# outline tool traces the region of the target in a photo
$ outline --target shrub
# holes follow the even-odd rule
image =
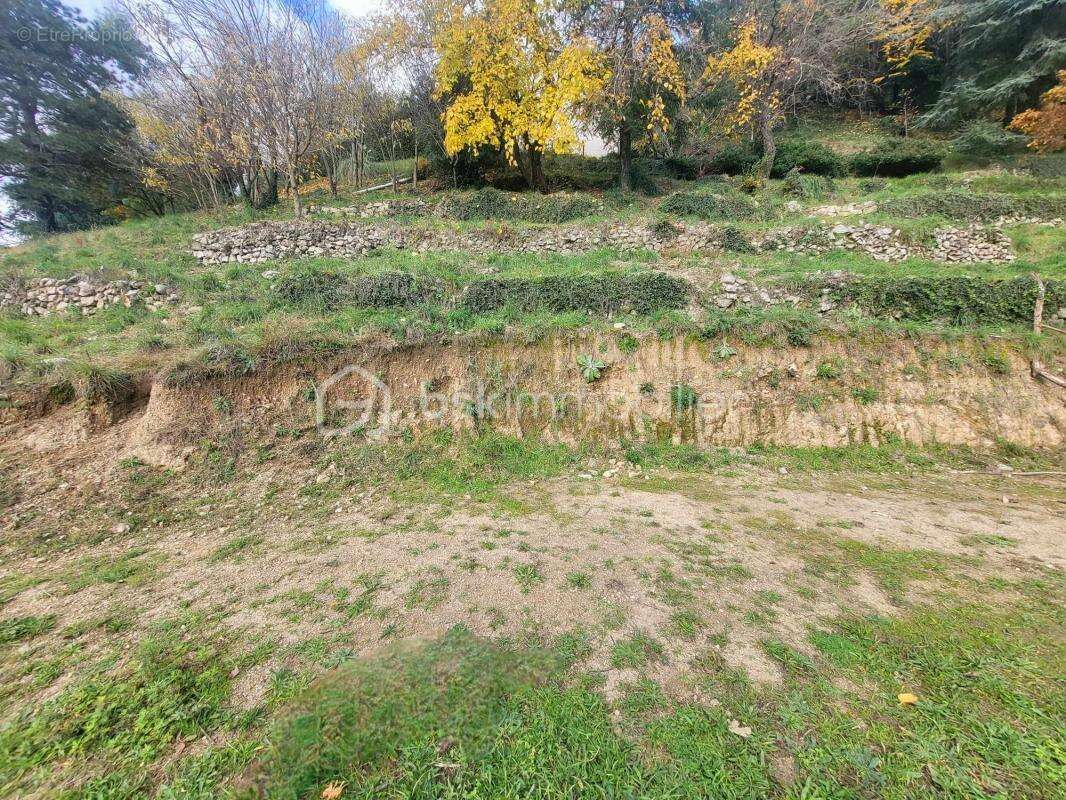
[[[893,199],[881,204],[881,210],[898,217],[915,218],[938,215],[952,219],[968,221],[986,221],[1005,216],[1022,216],[1042,218],[1055,218],[1066,216],[1066,199],[1055,197],[1021,197],[1013,195],[994,193],[977,194],[959,191],[946,191]]]
[[[309,264],[297,264],[286,274],[280,277],[275,284],[274,291],[280,304],[322,311],[335,310],[343,305],[378,308],[400,307],[419,303],[440,292],[440,287],[432,283],[416,281],[415,276],[405,272],[387,272],[353,279],[330,270],[321,269]]]
[[[345,277],[334,271],[320,268],[308,263],[297,263],[277,279],[274,285],[274,293],[282,305],[329,310],[339,307],[344,300],[348,283]]]
[[[724,251],[734,253],[756,253],[756,248],[749,240],[742,230],[732,225],[725,227],[722,231],[722,247]]]
[[[965,159],[976,160],[989,160],[1001,158],[1024,151],[1026,138],[1008,131],[996,124],[986,120],[976,120],[966,125],[950,145],[952,153]]]
[[[682,180],[694,180],[701,176],[703,172],[704,163],[696,158],[684,156],[672,156],[663,160],[663,171],[670,177]]]
[[[884,140],[872,150],[851,156],[849,165],[852,172],[861,177],[901,177],[935,170],[940,167],[945,154],[939,145],[911,139]]]
[[[840,177],[846,173],[846,165],[841,157],[824,145],[816,141],[796,140],[783,141],[779,146],[771,173],[772,178],[782,178],[794,169],[798,169],[807,174],[828,177]]]
[[[959,325],[972,324],[1026,323],[1031,321],[1037,292],[1035,282],[1027,277],[992,281],[970,276],[926,277],[893,277],[872,276],[854,280],[837,293],[837,299],[852,302],[873,315],[901,313],[905,318],[915,320],[940,320]],[[1066,283],[1050,280],[1046,285],[1046,304],[1050,307],[1066,306]]]
[[[741,175],[750,171],[759,160],[760,155],[756,147],[751,142],[740,142],[727,144],[705,162],[704,169],[707,174]]]
[[[693,216],[707,220],[747,219],[755,216],[757,207],[754,201],[741,194],[731,191],[726,193],[678,192],[665,199],[660,207],[661,212],[685,216]]]
[[[830,183],[824,176],[812,174],[806,174],[794,169],[785,176],[782,189],[789,196],[805,199],[812,199],[824,196],[829,191]]]
[[[380,274],[360,277],[350,282],[348,290],[348,301],[351,305],[374,308],[399,307],[413,305],[443,294],[443,287],[436,283],[417,279],[412,274],[404,272],[387,272]]]
[[[521,311],[546,310],[558,312],[581,311],[606,314],[624,312],[648,314],[654,311],[682,308],[687,302],[690,290],[688,283],[682,279],[659,272],[641,273],[614,273],[483,280],[470,284],[460,303],[462,308],[472,313],[488,313],[510,306]]]
[[[441,204],[441,210],[445,215],[458,220],[500,219],[552,223],[566,222],[602,211],[602,203],[591,197],[579,195],[535,195],[504,192],[494,188],[484,188],[471,193],[454,194],[447,197]]]

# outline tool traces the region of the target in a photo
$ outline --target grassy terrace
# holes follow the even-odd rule
[[[345,279],[394,272],[410,273],[419,281],[436,281],[455,289],[484,278],[527,278],[668,270],[699,283],[727,270],[764,282],[801,279],[811,271],[841,270],[884,278],[911,276],[928,279],[962,275],[992,280],[1022,276],[1035,271],[1052,280],[1066,277],[1066,234],[1061,226],[1014,225],[1007,228],[1019,258],[1011,264],[940,264],[920,259],[886,264],[859,253],[838,250],[817,258],[782,252],[753,255],[727,253],[721,257],[602,251],[579,255],[473,255],[457,252],[419,254],[383,251],[358,260],[309,259],[302,262],[202,267],[186,251],[193,233],[209,228],[286,217],[284,208],[265,215],[233,209],[218,215],[189,214],[131,222],[114,228],[47,238],[18,247],[0,256],[0,280],[40,276],[94,275],[103,278],[137,277],[178,287],[182,300],[180,308],[152,314],[140,308],[112,308],[91,318],[53,316],[45,319],[0,317],[0,352],[23,384],[50,379],[70,369],[151,370],[220,345],[254,348],[286,331],[343,345],[382,332],[401,341],[425,336],[516,331],[535,336],[556,330],[603,326],[605,321],[585,311],[521,311],[507,307],[487,313],[444,307],[434,301],[378,308],[332,304],[327,297],[281,297],[260,274],[269,268],[309,275],[325,273]],[[1066,202],[1066,182],[994,171],[891,179],[838,179],[822,187],[819,196],[802,200],[805,206],[874,200],[884,209],[861,219],[893,226],[916,241],[942,225],[965,225],[968,218],[1006,211],[1060,213]],[[756,341],[782,316],[805,316],[803,325],[842,333],[867,328],[931,331],[944,328],[933,321],[823,320],[806,312],[723,313],[711,308],[715,329],[738,329]],[[786,210],[786,182],[774,181],[758,195],[756,219],[723,220],[746,234],[784,225],[812,226],[817,222]],[[592,225],[615,219],[650,225],[670,217],[658,208],[669,200],[608,197],[601,199],[605,211],[572,222]],[[668,335],[706,331],[706,320],[666,308],[626,321],[635,329],[653,329]],[[453,226],[459,229],[486,226],[534,226],[539,223],[520,220],[449,221],[432,217],[405,219],[407,225]],[[678,191],[700,194],[734,191],[718,181],[677,182]],[[994,323],[971,319],[966,328],[995,327]],[[939,213],[927,215],[931,197]]]

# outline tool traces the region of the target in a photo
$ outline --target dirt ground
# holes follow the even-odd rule
[[[591,666],[604,672],[609,695],[639,675],[627,653],[637,646],[644,673],[683,696],[692,663],[710,651],[757,683],[780,681],[779,666],[764,651],[766,641],[783,641],[803,653],[811,630],[842,614],[890,614],[943,592],[985,598],[997,579],[1033,577],[1064,569],[1066,493],[1061,479],[958,475],[874,476],[809,473],[795,475],[751,466],[712,475],[612,468],[511,482],[487,499],[467,495],[427,496],[408,481],[406,493],[389,486],[352,484],[351,476],[295,459],[300,449],[227,477],[208,472],[172,473],[115,459],[123,443],[122,425],[87,438],[70,433],[34,451],[10,436],[1,452],[5,474],[16,476],[17,498],[5,513],[0,586],[6,587],[4,617],[56,615],[56,626],[34,649],[80,636],[83,663],[131,647],[153,623],[197,611],[220,613],[236,639],[248,645],[276,641],[275,655],[236,679],[236,701],[249,708],[261,700],[278,669],[306,669],[309,652],[369,652],[389,640],[430,638],[459,623],[493,636],[551,636],[579,632],[592,650]],[[72,672],[26,699],[38,700],[61,691]],[[122,627],[99,623],[117,614],[127,621]]]

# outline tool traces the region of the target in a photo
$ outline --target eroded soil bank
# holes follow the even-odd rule
[[[364,348],[314,362],[289,361],[246,376],[193,381],[157,376],[143,385],[138,396],[14,423],[7,435],[43,451],[89,436],[112,424],[121,424],[118,458],[136,456],[153,463],[172,463],[207,431],[235,425],[380,438],[444,426],[462,430],[490,428],[503,433],[562,441],[658,440],[707,446],[837,446],[902,442],[988,447],[1005,441],[1031,448],[1059,449],[1066,435],[1066,402],[1062,390],[1031,378],[1026,359],[1012,350],[967,341],[935,344],[885,340],[876,346],[854,340],[822,341],[810,347],[762,348],[621,335],[556,338],[530,344],[513,342]],[[55,411],[38,404],[35,414]]]

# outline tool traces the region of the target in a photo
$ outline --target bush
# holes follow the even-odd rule
[[[309,264],[297,264],[276,282],[274,290],[280,304],[320,311],[335,310],[343,305],[380,308],[408,306],[422,302],[441,292],[441,287],[434,283],[416,280],[409,272],[390,272],[358,277],[353,279],[330,270],[321,269]]]
[[[693,216],[706,220],[748,219],[754,217],[758,207],[749,197],[731,191],[724,193],[678,192],[665,199],[660,207],[661,212],[685,216]]]
[[[871,277],[854,280],[838,292],[836,299],[854,303],[872,315],[902,313],[906,319],[929,321],[936,320],[958,325],[1013,323],[1031,322],[1036,294],[1036,283],[1028,277],[991,281],[975,277],[955,276],[933,278],[919,277]],[[1053,281],[1046,284],[1046,304],[1054,309],[1066,303],[1066,283]]]
[[[494,188],[484,188],[468,194],[454,194],[445,198],[441,205],[441,210],[445,215],[458,220],[505,219],[549,223],[562,223],[603,211],[602,203],[591,197],[579,195],[534,195],[503,192]]]
[[[616,186],[618,182],[618,163],[616,158],[608,157],[594,157],[566,154],[552,154],[545,158],[545,171],[551,188],[572,191],[602,191]]]
[[[282,305],[323,310],[330,310],[339,307],[343,302],[347,287],[347,281],[345,277],[331,270],[323,269],[307,263],[296,263],[274,283],[274,293]]]
[[[940,167],[944,157],[943,149],[938,145],[911,139],[884,140],[872,150],[851,156],[849,165],[852,172],[861,177],[904,177],[909,175],[932,171]]]
[[[704,163],[697,159],[692,157],[682,156],[672,156],[667,158],[662,162],[664,172],[670,177],[682,180],[694,180],[700,177],[703,173]]]
[[[682,308],[688,301],[690,287],[685,280],[659,272],[641,273],[613,273],[484,280],[473,283],[468,287],[460,303],[461,307],[472,313],[489,313],[507,307],[523,311],[546,310],[555,312],[580,311],[604,314],[627,312],[649,314],[655,311]]]
[[[826,177],[814,174],[806,174],[794,169],[786,175],[782,187],[785,194],[802,199],[812,199],[822,197],[830,190],[830,183]]]
[[[725,227],[722,232],[722,247],[725,252],[736,253],[756,253],[756,248],[747,237],[743,231],[736,227],[731,225]]]
[[[760,154],[754,144],[747,142],[740,142],[727,144],[713,156],[705,162],[704,169],[706,174],[741,175],[750,171],[759,160]]]
[[[827,147],[816,141],[791,140],[782,142],[779,146],[770,177],[780,178],[797,169],[806,174],[828,177],[840,177],[846,173],[846,165],[842,158]]]
[[[951,150],[953,154],[964,159],[977,160],[989,160],[1002,158],[1025,150],[1026,137],[1007,131],[998,125],[986,120],[976,120],[966,125],[956,138],[951,142]]]
[[[894,216],[906,218],[919,218],[937,215],[957,220],[972,221],[987,221],[1006,216],[1021,216],[1048,219],[1066,216],[1066,199],[1054,197],[1021,197],[1013,195],[994,193],[977,194],[959,191],[946,191],[893,199],[881,204],[881,210]]]

